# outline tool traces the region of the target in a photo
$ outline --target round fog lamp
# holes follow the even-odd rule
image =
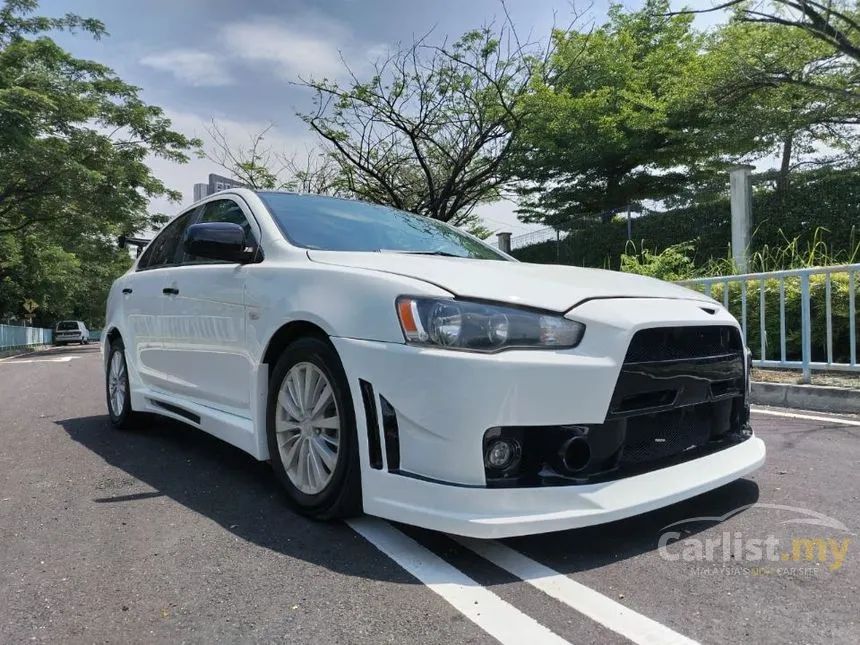
[[[517,445],[515,442],[505,439],[496,439],[489,444],[485,456],[485,463],[487,467],[499,470],[505,469],[513,464],[518,455]]]

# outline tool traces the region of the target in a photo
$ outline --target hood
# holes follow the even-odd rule
[[[312,261],[326,264],[385,272],[422,280],[442,288],[459,297],[489,300],[539,308],[563,313],[585,300],[596,298],[626,297],[684,299],[715,303],[713,299],[691,289],[652,278],[615,271],[560,265],[535,264],[509,261],[482,260],[379,252],[342,252],[310,250],[307,255]]]

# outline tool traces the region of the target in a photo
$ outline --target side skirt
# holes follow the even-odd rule
[[[147,389],[133,389],[131,400],[133,409],[173,419],[212,435],[246,452],[258,460],[266,460],[269,454],[261,454],[259,443],[253,420],[195,403],[163,392]]]

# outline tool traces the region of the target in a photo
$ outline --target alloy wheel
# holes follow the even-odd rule
[[[323,371],[311,362],[301,362],[292,366],[287,372],[279,388],[275,418],[275,429],[278,448],[284,469],[292,484],[304,494],[313,495],[321,493],[332,479],[339,457],[341,419],[331,383]]]
[[[108,390],[110,406],[114,416],[119,417],[122,413],[126,397],[126,370],[121,351],[114,351],[110,362],[108,378]]]

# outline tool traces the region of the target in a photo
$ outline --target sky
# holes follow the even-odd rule
[[[70,12],[103,20],[110,36],[97,41],[83,35],[56,34],[55,40],[76,56],[95,60],[112,67],[122,79],[141,88],[142,99],[164,109],[174,128],[188,135],[207,139],[206,128],[214,119],[233,145],[246,144],[250,135],[273,123],[266,139],[275,151],[301,154],[318,142],[295,113],[310,108],[311,92],[294,84],[301,77],[335,76],[341,72],[340,55],[360,72],[387,48],[431,31],[431,39],[454,38],[470,29],[505,18],[500,0],[249,0],[242,2],[222,0],[65,0],[41,0],[39,15],[60,15]],[[507,8],[519,34],[542,38],[554,24],[565,25],[580,14],[578,25],[598,24],[606,18],[607,0],[595,0],[590,4],[556,0],[506,0]],[[181,205],[157,198],[149,204],[152,211],[172,215],[192,202],[193,184],[206,181],[210,172],[225,174],[212,160],[194,158],[184,166],[152,158],[152,171],[171,188],[183,193]],[[542,227],[518,222],[510,201],[481,206],[477,212],[489,229],[522,234]],[[698,8],[712,7],[716,0],[687,0],[684,4]],[[696,19],[703,26],[719,19],[716,13]],[[642,0],[625,0],[629,9],[638,7]]]

